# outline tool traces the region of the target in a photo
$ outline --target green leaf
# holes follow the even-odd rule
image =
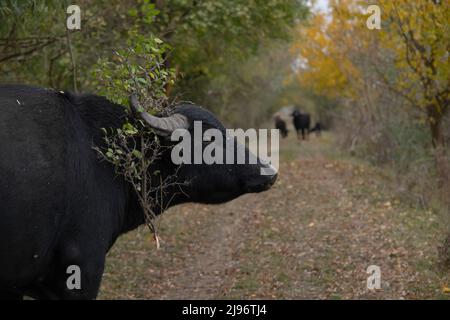
[[[133,155],[137,158],[141,159],[142,157],[142,155],[140,151],[136,149],[135,148],[132,152]]]
[[[131,17],[136,17],[138,13],[137,9],[133,8],[129,10],[128,13]]]

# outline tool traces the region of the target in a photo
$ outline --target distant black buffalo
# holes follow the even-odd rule
[[[293,120],[293,124],[297,133],[297,136],[299,140],[300,138],[300,132],[303,140],[304,140],[309,133],[310,127],[310,115],[307,113],[302,113],[298,110],[294,110],[292,114]]]
[[[275,121],[275,128],[280,130],[281,136],[284,138],[288,136],[288,132],[286,122],[278,115],[276,115],[274,119]]]
[[[311,129],[309,130],[310,134],[311,132],[315,132],[317,136],[321,135],[322,127],[322,126],[320,122],[316,122],[315,126]]]
[[[23,295],[46,299],[89,299],[96,298],[102,277],[107,252],[121,234],[134,229],[144,223],[144,216],[132,186],[115,173],[114,167],[106,161],[101,162],[93,146],[104,146],[102,128],[121,128],[128,116],[123,107],[97,95],[79,95],[23,86],[0,86],[0,299],[22,299]],[[222,164],[175,165],[171,160],[171,147],[174,143],[166,138],[174,129],[183,128],[193,132],[193,120],[203,121],[203,128],[217,128],[225,134],[225,128],[211,112],[193,105],[178,105],[168,117],[162,118],[141,112],[140,117],[160,135],[160,140],[166,145],[162,154],[150,169],[160,174],[163,178],[175,175],[176,181],[183,184],[181,193],[179,185],[168,186],[165,192],[172,205],[188,202],[211,203],[223,203],[246,193],[267,190],[275,182],[276,174],[264,176],[260,174],[262,168],[271,169],[259,161],[255,164]],[[81,271],[81,289],[67,287],[68,278],[77,268]],[[152,209],[158,214],[162,213],[158,206]]]

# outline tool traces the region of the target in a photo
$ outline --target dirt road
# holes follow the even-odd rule
[[[279,180],[269,192],[244,196],[221,206],[185,205],[170,209],[161,220],[162,249],[156,251],[148,230],[142,229],[123,236],[117,243],[109,255],[100,297],[104,299],[124,298],[139,299],[193,299],[234,298],[341,299],[358,298],[381,299],[448,298],[441,289],[449,283],[450,275],[437,267],[437,247],[443,236],[437,218],[432,212],[412,208],[398,199],[394,181],[384,172],[340,155],[335,149],[333,136],[328,134],[300,144],[292,137],[282,141],[280,149],[281,158]],[[371,265],[379,266],[381,271],[381,289],[372,291],[367,288],[367,268]]]

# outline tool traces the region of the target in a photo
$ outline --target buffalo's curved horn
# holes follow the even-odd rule
[[[152,115],[144,111],[140,105],[138,100],[135,94],[130,95],[130,105],[133,112],[141,117],[150,127],[154,129],[159,133],[163,135],[170,135],[174,130],[179,129],[189,129],[189,123],[186,117],[182,114],[176,113],[168,117],[164,117],[160,118]]]

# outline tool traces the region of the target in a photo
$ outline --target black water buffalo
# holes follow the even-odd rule
[[[283,138],[287,137],[288,133],[286,122],[278,115],[276,115],[274,119],[275,121],[275,128],[279,130],[280,130],[281,135]]]
[[[300,138],[300,132],[303,139],[304,140],[309,133],[310,127],[310,115],[307,113],[303,113],[298,110],[294,110],[292,114],[293,120],[293,124],[297,133],[297,136],[299,140]]]
[[[97,95],[79,95],[23,86],[0,86],[0,299],[21,299],[24,295],[45,299],[96,299],[104,268],[105,255],[120,235],[135,228],[144,223],[144,216],[132,187],[121,176],[117,176],[112,165],[105,161],[100,162],[93,145],[103,146],[102,128],[120,128],[128,116],[123,107]],[[177,181],[184,183],[182,193],[175,184],[166,190],[172,205],[186,202],[221,203],[247,193],[267,190],[276,179],[276,175],[260,175],[260,169],[269,167],[261,163],[237,165],[173,165],[168,147],[150,170],[159,171],[163,177],[176,174]],[[191,131],[194,119],[202,121],[204,127],[217,128],[223,132],[225,128],[209,111],[193,105],[179,105],[167,118],[159,118],[146,113],[141,114],[142,118],[161,135],[161,140],[169,146],[174,143],[167,139],[167,135],[177,127],[183,127]],[[68,288],[67,281],[72,271],[68,266],[76,266],[81,272],[81,289]],[[153,208],[159,214],[161,210]]]
[[[315,132],[316,134],[316,136],[320,136],[322,131],[322,126],[320,122],[316,122],[315,126],[309,130],[310,134],[311,132]]]

